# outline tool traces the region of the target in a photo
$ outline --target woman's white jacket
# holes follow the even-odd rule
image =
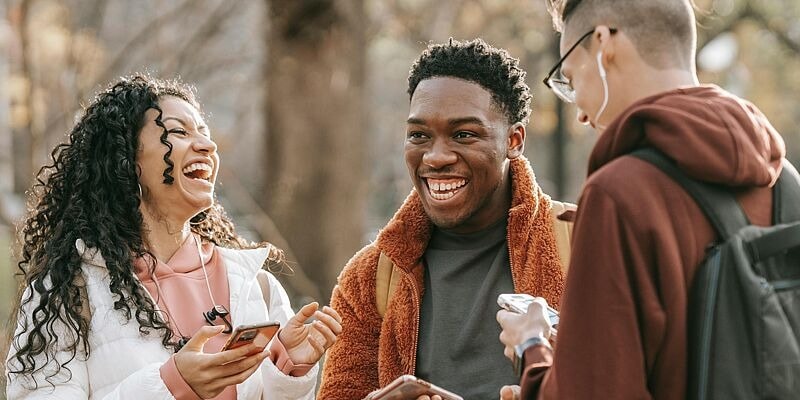
[[[134,318],[128,322],[121,313],[113,308],[115,297],[110,290],[109,275],[100,252],[88,247],[79,239],[76,246],[83,259],[82,265],[92,317],[89,332],[90,357],[81,351],[68,364],[69,371],[62,368],[58,374],[49,378],[50,384],[45,377],[53,374],[55,362],[51,362],[35,373],[36,384],[28,378],[7,374],[7,396],[9,400],[28,399],[174,399],[160,376],[159,369],[173,353],[161,344],[162,337],[156,332],[145,336],[139,333],[139,325]],[[265,304],[256,274],[266,260],[268,249],[237,250],[218,248],[228,272],[231,314],[234,326],[273,320],[285,325],[293,314],[287,294],[274,276],[269,275],[270,289],[269,306]],[[237,398],[242,400],[269,399],[313,399],[318,365],[303,377],[291,377],[278,370],[271,360],[266,359],[257,371],[241,384],[237,385]],[[10,358],[15,352],[16,343],[12,343],[7,360],[7,369],[14,366]],[[63,339],[68,338],[68,333],[60,326],[52,333]],[[59,352],[56,357],[61,364],[69,359],[69,353]],[[47,362],[41,354],[37,359],[37,367]],[[26,306],[29,316],[32,304],[39,302],[35,299]],[[22,321],[18,321],[18,334]]]

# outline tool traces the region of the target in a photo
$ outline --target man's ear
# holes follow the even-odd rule
[[[600,25],[595,28],[593,36],[599,44],[599,48],[603,53],[603,60],[608,66],[614,58],[616,54],[616,42],[613,38],[614,34],[611,33],[611,28],[606,25]],[[618,30],[616,34],[620,34]]]
[[[522,122],[517,122],[509,128],[508,143],[507,158],[512,159],[517,158],[523,154],[524,148],[524,144],[526,133],[525,127]]]

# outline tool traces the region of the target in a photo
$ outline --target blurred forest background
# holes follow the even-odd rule
[[[9,0],[0,0],[0,318],[6,327],[16,292],[13,227],[25,213],[25,194],[55,144],[62,141],[93,95],[119,76],[142,70],[158,77],[179,77],[195,85],[222,158],[217,194],[243,235],[253,240],[269,240],[287,251],[293,270],[279,275],[297,306],[314,298],[326,302],[344,263],[386,223],[412,187],[401,155],[407,110],[406,77],[411,64],[428,43],[479,37],[519,58],[535,95],[526,151],[542,187],[555,198],[575,201],[585,176],[587,155],[597,135],[575,122],[575,108],[561,103],[540,83],[543,76],[557,59],[558,42],[543,0]],[[796,0],[697,0],[700,21],[698,66],[702,82],[713,82],[756,103],[786,139],[790,160],[800,163],[800,2]]]

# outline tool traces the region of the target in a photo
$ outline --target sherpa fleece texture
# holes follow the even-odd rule
[[[419,322],[419,312],[423,288],[424,266],[422,258],[431,234],[432,224],[425,213],[417,192],[412,191],[394,217],[380,233],[376,241],[359,251],[347,264],[338,279],[338,285],[334,288],[331,305],[342,315],[343,331],[327,356],[319,399],[361,399],[371,392],[386,385],[398,376],[415,372]],[[512,203],[508,216],[508,244],[512,275],[515,291],[543,297],[551,304],[558,307],[563,289],[565,277],[560,262],[554,235],[550,199],[536,183],[534,174],[527,159],[521,157],[511,161]],[[376,306],[376,273],[380,252],[384,252],[403,273],[383,319],[379,316]]]

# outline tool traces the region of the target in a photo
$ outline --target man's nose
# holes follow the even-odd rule
[[[446,166],[457,162],[458,156],[452,150],[445,140],[435,140],[429,149],[423,154],[423,163],[428,166],[434,169],[440,169]]]

